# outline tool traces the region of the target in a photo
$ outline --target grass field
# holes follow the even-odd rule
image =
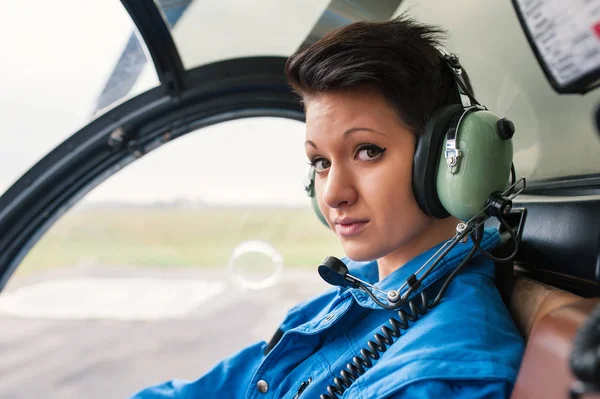
[[[310,209],[270,208],[199,208],[195,209],[146,207],[142,208],[104,208],[74,209],[56,222],[34,247],[19,267],[16,274],[28,274],[37,270],[85,264],[104,265],[124,265],[158,267],[224,267],[228,262],[234,248],[242,242],[248,240],[262,240],[270,242],[282,255],[285,267],[315,267],[327,255],[342,255],[341,247],[333,233],[320,224]]]

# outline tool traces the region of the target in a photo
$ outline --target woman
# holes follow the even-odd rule
[[[460,103],[456,82],[437,49],[441,30],[401,17],[386,23],[357,23],[341,28],[292,56],[286,66],[286,74],[291,85],[304,101],[306,116],[306,152],[314,173],[314,190],[319,209],[328,225],[341,241],[346,256],[344,260],[353,275],[386,291],[398,288],[455,233],[459,219],[454,217],[436,218],[425,213],[418,204],[413,191],[413,159],[418,136],[424,134],[425,125],[436,109],[449,104]],[[509,396],[518,371],[524,345],[494,285],[494,264],[483,256],[475,256],[464,270],[456,275],[439,304],[410,325],[380,357],[377,353],[369,366],[363,367],[350,385],[335,379],[388,322],[398,312],[381,308],[363,291],[349,287],[338,288],[292,308],[270,343],[258,343],[223,361],[195,382],[174,381],[141,391],[134,398],[315,398],[323,394],[348,398],[403,398],[426,397],[505,398]],[[472,249],[472,243],[461,243],[452,249],[435,271],[416,289],[435,296],[444,277],[457,267]],[[480,245],[483,250],[492,250],[499,242],[498,231],[486,230]]]

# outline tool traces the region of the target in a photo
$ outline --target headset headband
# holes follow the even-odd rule
[[[466,108],[475,105],[481,106],[467,87],[463,75],[463,70],[458,57],[454,54],[450,53],[442,47],[437,47],[437,49],[440,53],[441,57],[449,68],[457,84],[457,86],[462,105]]]

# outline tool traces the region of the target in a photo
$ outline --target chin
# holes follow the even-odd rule
[[[380,253],[377,248],[374,248],[370,246],[362,245],[343,245],[344,252],[346,256],[351,260],[357,262],[368,262],[372,261],[381,257]]]

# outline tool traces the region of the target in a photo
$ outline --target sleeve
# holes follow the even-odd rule
[[[485,381],[452,381],[426,380],[409,384],[403,389],[386,398],[389,399],[422,398],[442,398],[449,399],[458,398],[481,399],[509,399],[513,386],[511,382],[501,380]]]
[[[246,348],[235,355],[222,361],[206,374],[195,381],[174,380],[146,388],[129,398],[131,399],[181,399],[214,398],[218,397],[229,398],[243,397],[253,376],[263,357],[263,349],[266,343],[262,342]]]

